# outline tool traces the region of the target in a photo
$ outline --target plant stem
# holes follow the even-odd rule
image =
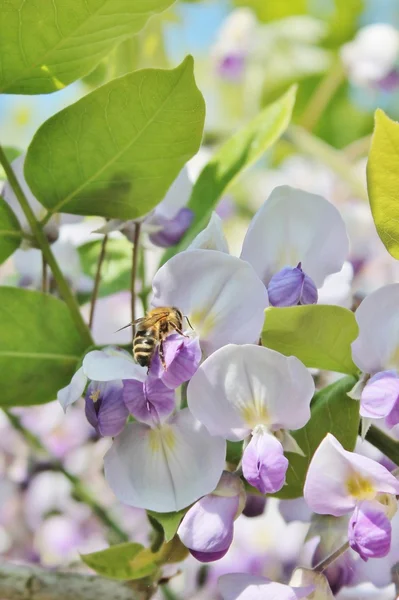
[[[109,235],[105,234],[102,241],[100,252],[98,260],[96,273],[94,286],[91,300],[89,320],[89,327],[91,330],[93,323],[95,307],[98,296],[101,279],[101,271],[103,263],[105,257],[106,247]]]
[[[42,292],[45,293],[47,292],[47,264],[44,256],[42,253]]]
[[[42,443],[40,439],[27,429],[24,426],[18,416],[6,409],[3,409],[12,426],[21,434],[25,441],[32,450],[40,454],[44,454],[51,463],[53,469],[63,474],[72,483],[72,491],[76,498],[90,507],[99,520],[109,528],[113,532],[118,543],[128,541],[128,536],[113,519],[104,507],[100,505],[92,494],[80,480],[78,477],[68,471],[56,457],[52,456]]]
[[[93,344],[90,332],[80,312],[79,306],[54,256],[47,238],[35,216],[29,203],[7,159],[2,147],[0,145],[0,163],[3,167],[9,182],[17,198],[26,217],[33,234],[46,262],[51,270],[58,287],[61,295],[68,307],[72,318],[84,342],[89,346]]]
[[[147,288],[146,283],[146,272],[145,255],[144,248],[141,244],[139,252],[138,275],[140,279],[141,285],[141,289],[138,295],[141,301],[144,315],[148,309],[148,295],[151,288]]]
[[[368,431],[366,435],[366,440],[372,444],[373,446],[377,448],[391,460],[397,465],[399,465],[399,441],[395,440],[373,425],[372,425]]]
[[[325,570],[337,559],[349,549],[349,540],[323,560],[316,565],[313,569],[315,571],[321,573]]]
[[[324,111],[332,99],[339,87],[343,82],[345,78],[345,72],[341,62],[337,61],[321,80],[305,109],[299,122],[300,125],[309,131],[312,131],[316,126]]]
[[[132,257],[131,282],[131,310],[132,332],[134,338],[135,329],[134,322],[136,318],[135,304],[136,300],[136,284],[137,270],[139,251],[139,244],[141,224],[139,223],[135,223],[134,236],[133,242]]]

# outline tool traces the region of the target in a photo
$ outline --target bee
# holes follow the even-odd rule
[[[137,363],[150,369],[151,361],[157,348],[159,349],[159,355],[163,368],[166,370],[163,342],[167,336],[174,332],[176,332],[186,337],[183,331],[183,314],[177,307],[159,307],[151,310],[143,317],[136,320],[132,323],[136,328],[133,340],[133,355]]]

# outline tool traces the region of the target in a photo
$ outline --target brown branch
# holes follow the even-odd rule
[[[0,566],[0,598],[6,600],[136,600],[148,600],[155,591],[152,585],[143,585],[139,582],[125,582],[108,579],[94,575],[86,575],[79,573],[48,571],[40,567],[28,565],[19,565],[3,562]]]

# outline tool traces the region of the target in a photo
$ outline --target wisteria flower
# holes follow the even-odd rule
[[[348,535],[351,546],[363,559],[385,556],[389,550],[391,539],[391,530],[388,517],[392,517],[391,503],[386,501],[387,497],[393,496],[392,501],[396,505],[395,495],[399,493],[399,481],[383,466],[371,459],[345,450],[332,434],[327,434],[314,454],[309,467],[304,488],[304,496],[307,503],[314,512],[321,514],[330,514],[338,517],[354,511],[349,523]]]
[[[173,389],[166,386],[160,378],[147,373],[147,369],[136,364],[128,353],[116,352],[92,351],[85,356],[82,367],[83,375],[93,381],[123,382],[123,400],[126,407],[138,421],[127,425],[115,439],[112,446],[104,458],[105,476],[108,483],[120,501],[133,506],[163,512],[177,511],[187,506],[215,489],[225,465],[226,443],[221,437],[211,436],[203,425],[196,420],[187,408],[175,413],[175,394]],[[174,340],[170,340],[176,353],[180,351]]]
[[[367,429],[370,419],[385,419],[386,425],[390,428],[399,423],[399,321],[397,308],[399,300],[399,284],[393,284],[380,288],[365,298],[357,310],[355,315],[359,326],[359,336],[352,344],[352,354],[355,364],[366,374],[372,376],[368,379],[363,377],[361,387],[357,386],[354,397],[360,397],[360,414],[367,423],[363,429]]]
[[[99,435],[104,436],[114,436],[120,433],[124,427],[128,416],[128,410],[123,399],[123,384],[119,381],[113,381],[109,382],[91,382],[88,387],[85,398],[85,411],[87,419],[91,425],[95,428]]]
[[[264,577],[258,577],[242,573],[226,574],[219,578],[218,585],[223,600],[298,600],[307,596],[312,593],[314,589],[314,585],[298,588],[293,587],[279,583],[274,582]]]
[[[385,23],[376,23],[359,29],[355,39],[341,47],[341,56],[343,63],[347,70],[350,78],[356,85],[376,87],[390,92],[399,86],[399,32],[392,25]]]
[[[176,306],[187,316],[192,327],[199,338],[202,350],[207,355],[229,343],[250,343],[258,341],[264,320],[264,310],[268,304],[267,292],[264,286],[250,265],[239,259],[215,250],[196,249],[180,253],[172,258],[159,269],[153,280],[152,306]]]
[[[239,477],[225,470],[215,490],[202,498],[190,508],[184,517],[177,532],[181,540],[195,558],[203,563],[218,560],[226,554],[233,539],[234,522],[243,511],[246,496],[243,484]]]
[[[190,381],[187,392],[188,404],[192,412],[206,427],[212,435],[217,435],[232,441],[242,440],[252,434],[252,438],[244,451],[242,462],[243,473],[248,482],[263,493],[277,492],[284,484],[288,462],[283,453],[284,449],[296,452],[302,452],[294,440],[286,430],[302,428],[310,418],[310,402],[314,392],[314,385],[312,377],[304,365],[295,357],[286,357],[275,351],[255,345],[227,345],[206,359]]]

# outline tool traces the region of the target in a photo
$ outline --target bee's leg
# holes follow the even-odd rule
[[[175,331],[184,337],[190,338],[188,337],[191,337],[185,334],[184,333],[183,331],[176,327],[175,326]]]
[[[164,352],[163,340],[161,340],[159,346],[159,356],[164,370],[166,371],[167,369]]]

